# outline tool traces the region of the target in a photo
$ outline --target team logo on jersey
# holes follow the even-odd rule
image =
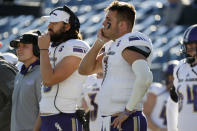
[[[87,51],[85,48],[77,46],[74,46],[73,48],[73,52],[86,53]]]
[[[43,85],[43,89],[44,93],[48,92],[53,88],[51,86],[47,86]]]
[[[34,84],[34,80],[28,80],[26,81],[27,85],[33,85]]]
[[[65,46],[61,46],[59,50],[59,52],[63,52],[62,51],[64,47]]]
[[[186,81],[197,81],[197,78],[186,78],[185,82]]]

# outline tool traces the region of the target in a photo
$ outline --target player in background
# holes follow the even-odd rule
[[[166,104],[169,96],[170,96],[169,92],[170,90],[173,86],[173,71],[174,67],[178,64],[178,61],[177,60],[173,60],[168,62],[166,67],[166,69],[164,65],[165,82],[165,86],[160,83],[153,83],[149,89],[148,91],[146,103],[145,101],[144,106],[144,112],[146,116],[148,123],[148,131],[167,131],[167,127],[166,112]]]
[[[180,61],[178,66],[175,67],[173,75],[174,75],[174,86],[175,86],[178,97],[179,97],[178,102],[179,107],[177,108],[176,112],[178,112],[178,127],[178,131],[196,131],[197,127],[196,120],[197,122],[197,24],[196,24],[187,28],[184,34],[183,38],[182,47],[182,51],[185,55],[186,58]],[[176,120],[177,118],[173,118],[171,119]]]
[[[98,108],[98,95],[101,85],[101,83],[103,79],[103,73],[101,72],[96,74],[90,75],[88,76],[85,82],[82,87],[83,87],[82,93],[81,96],[78,101],[77,108],[77,113],[79,120],[83,125],[83,127],[84,131],[100,131],[101,129],[101,117]],[[100,52],[100,54],[104,52],[105,48],[102,48]]]
[[[101,129],[101,124],[102,124],[100,112],[99,113],[98,97],[101,85],[101,83],[103,79],[103,73],[96,73],[98,74],[89,75],[87,79],[86,84],[84,86],[84,92],[82,102],[83,100],[83,106],[87,115],[89,122],[89,130],[92,131],[100,131]]]
[[[143,131],[147,131],[147,126],[146,119],[142,111],[143,104],[142,99],[152,82],[153,76],[150,70],[150,66],[152,58],[152,44],[149,38],[145,35],[139,32],[132,32],[133,27],[135,22],[135,16],[136,12],[134,8],[131,4],[124,2],[114,1],[106,8],[106,16],[103,22],[103,28],[99,29],[98,34],[97,40],[82,61],[79,68],[79,73],[83,75],[88,75],[100,72],[104,69],[104,76],[101,89],[99,95],[99,110],[101,111],[102,119],[102,130],[112,130],[110,131],[122,130],[131,131],[139,128]],[[103,54],[98,55],[101,49],[109,40],[111,44],[108,51]]]
[[[62,131],[71,131],[75,130],[82,131],[82,124],[78,121],[76,113],[76,106],[82,90],[81,85],[86,81],[86,76],[83,76],[78,73],[78,67],[82,59],[85,55],[89,48],[89,45],[83,41],[80,32],[79,33],[80,23],[78,18],[65,4],[63,7],[59,7],[54,9],[47,18],[49,22],[47,34],[41,36],[38,40],[40,51],[40,62],[42,81],[41,93],[42,95],[40,103],[41,130],[42,131],[53,131],[57,130]],[[37,124],[39,126],[39,116]]]
[[[84,130],[95,131],[100,131],[101,129],[101,116],[99,111],[98,100],[98,96],[100,89],[103,78],[103,73],[101,72],[96,74],[90,75],[89,75],[85,82],[83,86],[82,101],[82,105],[83,109],[85,109],[87,124],[88,122],[88,129]],[[101,54],[105,52],[105,48],[102,48],[99,54]]]

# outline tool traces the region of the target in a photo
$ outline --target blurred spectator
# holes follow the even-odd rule
[[[178,25],[189,25],[196,24],[197,22],[197,0],[195,0],[189,5],[185,5],[183,8],[182,12],[178,21],[177,22]],[[172,15],[173,17],[176,15]]]
[[[183,5],[182,0],[168,0],[168,4],[164,11],[164,15],[163,13],[164,19],[163,24],[167,26],[172,26],[176,25],[177,20],[178,21],[182,11],[183,7]]]
[[[11,106],[12,94],[14,86],[14,82],[15,76],[18,71],[17,68],[5,60],[3,58],[0,53],[0,75],[1,73],[0,82],[0,131],[10,131],[10,126],[11,110]]]
[[[42,34],[38,31],[31,31],[27,33],[26,33],[21,36],[17,40],[13,40],[10,42],[10,46],[16,48],[16,52],[19,60],[20,61],[24,63],[20,71],[16,76],[14,85],[14,89],[12,97],[12,104],[11,123],[11,131],[32,131],[34,127],[35,122],[39,112],[39,103],[41,95],[40,90],[41,83],[40,66],[40,62],[39,57],[40,55],[38,45],[38,38],[39,34]]]
[[[15,0],[0,0],[0,4],[7,3],[11,3]]]

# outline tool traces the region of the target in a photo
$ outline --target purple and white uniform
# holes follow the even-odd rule
[[[179,107],[178,120],[178,130],[181,131],[196,131],[197,127],[196,120],[197,122],[197,65],[191,67],[190,64],[186,63],[185,59],[181,61],[180,61],[179,65],[176,66],[174,72],[174,85],[176,89],[176,91],[179,97],[179,101],[178,103]]]
[[[52,115],[60,116],[61,117],[60,111],[63,113],[65,113],[63,118],[59,118],[62,119],[66,118],[64,117],[68,115],[68,120],[70,120],[71,121],[69,122],[66,120],[62,126],[60,120],[59,122],[57,122],[60,125],[58,126],[64,130],[68,128],[63,128],[61,127],[68,126],[73,126],[71,125],[74,124],[77,128],[77,123],[79,126],[79,124],[75,118],[76,106],[78,100],[80,96],[82,90],[81,86],[85,81],[87,77],[85,76],[80,75],[76,69],[76,71],[72,73],[72,75],[68,78],[59,83],[49,87],[42,85],[41,90],[42,97],[40,103],[40,113],[43,114],[50,114],[50,116],[46,115],[41,117],[44,121],[44,118],[48,117],[48,118],[52,117]],[[85,55],[89,48],[89,45],[87,44],[83,41],[75,39],[72,39],[62,43],[56,47],[50,46],[49,51],[50,65],[51,63],[52,69],[53,68],[63,59],[68,56],[74,56],[78,57],[82,59]],[[50,126],[55,126],[55,122],[54,124]],[[70,123],[71,122],[72,124],[67,124],[65,123]],[[50,118],[53,119],[55,118]]]
[[[132,70],[131,65],[122,57],[122,53],[125,48],[134,46],[141,47],[144,49],[148,49],[150,52],[149,56],[147,57],[147,61],[150,66],[152,59],[152,44],[149,38],[145,35],[139,32],[135,32],[133,33],[128,33],[117,39],[113,42],[111,43],[108,52],[107,50],[103,59],[104,78],[101,89],[100,94],[99,102],[99,106],[101,113],[102,116],[110,116],[113,114],[124,111],[128,101],[132,93],[133,86],[135,81],[136,77],[133,71]],[[142,121],[146,122],[145,118],[142,113],[143,102],[139,102],[136,106],[135,109],[139,111],[133,114],[133,116],[134,117],[128,118],[133,120],[127,120],[131,122],[135,119],[136,126],[139,125],[139,121],[143,125]],[[123,129],[128,130],[126,129],[130,129],[131,128],[126,128],[127,125],[131,125],[131,123],[127,122],[129,123],[123,124]],[[124,127],[125,124],[125,129]]]

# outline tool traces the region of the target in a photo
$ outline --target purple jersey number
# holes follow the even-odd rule
[[[95,108],[92,110],[90,110],[90,119],[91,121],[95,121],[97,117],[98,109],[98,105],[99,104],[95,103],[95,100],[97,93],[93,93],[88,95],[90,99],[90,104]]]
[[[193,111],[196,112],[197,112],[197,85],[194,85],[193,88],[189,88],[191,87],[187,86],[187,103],[189,104],[193,104]]]

